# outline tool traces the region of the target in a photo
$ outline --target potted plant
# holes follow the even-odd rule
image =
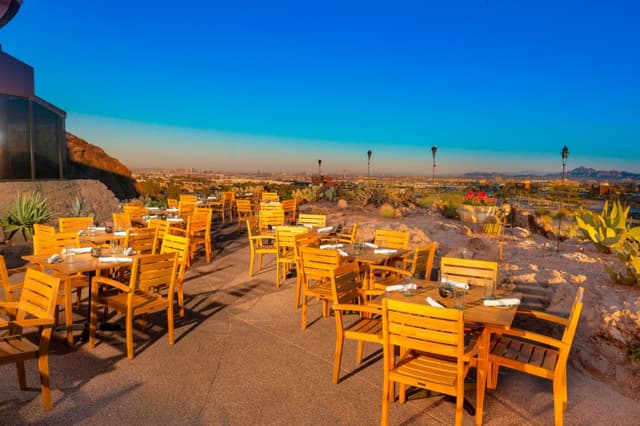
[[[472,223],[484,223],[487,218],[495,214],[496,208],[496,197],[490,197],[486,192],[480,191],[470,191],[465,196],[458,210],[458,215],[463,222]]]

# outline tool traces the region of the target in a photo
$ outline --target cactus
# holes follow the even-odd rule
[[[80,196],[76,196],[72,202],[70,209],[70,216],[75,217],[94,216],[93,212],[87,209],[86,200]]]

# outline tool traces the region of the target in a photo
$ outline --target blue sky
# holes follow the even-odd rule
[[[560,171],[562,145],[569,146],[568,169],[580,166],[640,172],[640,3],[631,1],[366,1],[191,1],[137,0],[117,8],[115,2],[25,0],[19,13],[0,33],[2,50],[35,67],[36,94],[68,112],[67,130],[98,145],[130,167],[191,167],[220,171],[260,171],[317,172],[317,159],[322,159],[323,173],[366,173],[366,151],[372,149],[371,174],[431,174],[431,145],[437,145],[437,174],[455,174],[470,171]]]

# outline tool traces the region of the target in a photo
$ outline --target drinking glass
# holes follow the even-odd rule
[[[117,255],[121,254],[120,241],[116,239],[112,239],[110,243],[111,254],[113,255]]]
[[[495,281],[492,279],[486,279],[484,283],[484,299],[487,300],[494,300],[495,298]]]
[[[73,244],[67,244],[64,249],[63,252],[65,259],[67,263],[74,263],[75,261],[75,245]]]
[[[409,276],[405,276],[404,279],[404,293],[403,293],[405,297],[410,297],[415,295],[415,294],[414,290],[408,287],[408,283],[409,285],[411,282],[411,277]]]
[[[452,306],[456,309],[463,310],[465,309],[466,289],[458,287],[453,287],[454,302],[454,306]]]
[[[439,294],[442,298],[446,298],[454,296],[453,295],[453,289],[449,283],[447,279],[447,275],[442,273],[441,278],[441,279],[438,286]]]

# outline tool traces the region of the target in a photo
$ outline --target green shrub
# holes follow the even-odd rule
[[[94,213],[90,210],[88,208],[86,204],[86,200],[80,196],[76,196],[73,200],[70,209],[70,217],[79,217],[94,216]]]
[[[382,218],[394,218],[396,214],[396,209],[391,205],[387,203],[381,206],[379,210],[379,213]]]
[[[631,361],[640,361],[640,343],[636,342],[637,343],[633,343],[629,346],[628,353],[628,359]]]
[[[2,221],[3,228],[10,239],[17,231],[21,232],[25,240],[30,241],[33,236],[33,225],[37,223],[45,223],[53,216],[53,212],[50,208],[47,199],[42,197],[39,192],[32,195],[26,196],[19,195],[14,206],[7,211],[7,215]]]

